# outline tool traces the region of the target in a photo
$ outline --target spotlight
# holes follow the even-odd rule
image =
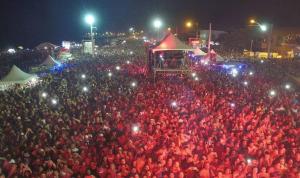
[[[194,80],[199,81],[199,78],[197,77],[194,78],[196,79]]]
[[[246,86],[248,86],[248,82],[246,81],[245,81],[242,83]]]
[[[286,84],[285,87],[285,89],[289,90],[291,87],[291,85],[290,84]]]
[[[116,70],[120,70],[121,69],[120,66],[116,66]]]
[[[196,77],[196,73],[194,71],[192,74],[193,77]]]
[[[85,79],[86,77],[85,73],[84,75],[83,73],[81,76],[82,79]]]
[[[127,59],[126,64],[130,64],[130,61],[128,60]]]
[[[230,103],[230,105],[233,109],[235,107],[235,103]]]
[[[110,73],[109,71],[108,76],[111,77],[112,75],[111,71]]]
[[[264,60],[259,61],[262,63],[264,63]]]
[[[251,70],[249,73],[250,77],[251,76],[254,74]]]

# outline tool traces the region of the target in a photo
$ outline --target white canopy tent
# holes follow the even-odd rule
[[[16,84],[24,85],[30,83],[34,83],[36,82],[38,77],[37,76],[33,74],[29,74],[24,72],[16,66],[14,65],[11,69],[9,73],[0,80],[0,89],[3,90],[4,90]]]
[[[149,71],[153,71],[154,73],[154,81],[155,79],[156,73],[186,73],[190,72],[189,62],[190,62],[186,55],[189,51],[191,52],[195,50],[190,46],[179,40],[176,36],[171,33],[170,33],[165,36],[165,37],[158,45],[150,49],[148,54],[148,67]]]
[[[54,59],[49,55],[48,56],[42,64],[39,65],[42,66],[51,66],[51,67],[56,65],[60,65],[60,62],[59,62]]]
[[[176,36],[171,33],[169,33],[160,43],[160,44],[152,49],[152,51],[153,53],[159,51],[191,51],[195,50],[191,47],[180,41]]]
[[[216,53],[213,49],[208,53],[207,54],[204,58],[207,60],[212,60],[213,61],[220,62],[224,61],[224,58]]]
[[[208,54],[203,51],[198,47],[194,50],[194,55],[197,56],[206,56],[204,55]]]

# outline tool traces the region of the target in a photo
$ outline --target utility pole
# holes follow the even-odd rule
[[[272,40],[273,28],[273,24],[270,25],[270,30],[268,34],[268,48],[267,46],[268,54],[268,59],[272,58],[271,57],[271,52]]]
[[[209,31],[208,44],[208,52],[210,52],[211,46],[211,35],[212,27],[212,23],[209,23]]]
[[[250,51],[251,53],[253,50],[253,40],[251,40]]]
[[[96,56],[94,54],[94,45],[95,47],[94,39],[93,28],[94,28],[92,24],[91,25],[90,27],[91,31],[91,35],[92,49],[92,57]]]

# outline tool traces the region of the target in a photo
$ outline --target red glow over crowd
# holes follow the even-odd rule
[[[221,73],[214,68],[202,66],[193,69],[199,80],[195,80],[191,75],[158,75],[154,84],[153,77],[144,72],[145,57],[139,55],[131,56],[119,55],[115,57],[109,57],[99,60],[77,62],[75,66],[55,74],[48,75],[41,84],[33,88],[0,93],[0,124],[1,128],[0,139],[0,178],[8,177],[59,178],[83,177],[88,178],[96,177],[105,178],[246,178],[300,178],[300,172],[300,134],[299,125],[300,111],[299,98],[297,90],[288,91],[279,86],[285,82],[282,78],[277,79],[271,70],[255,71],[261,63],[249,63],[255,75],[244,75],[237,78]],[[276,89],[276,96],[269,96],[270,89]],[[248,86],[242,84],[246,79]],[[42,91],[48,94],[41,96]],[[87,90],[81,91],[85,85]],[[55,97],[56,103],[51,102]],[[266,69],[268,64],[264,64]],[[117,71],[116,66],[120,67]]]

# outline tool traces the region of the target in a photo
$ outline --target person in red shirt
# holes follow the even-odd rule
[[[204,168],[201,169],[199,173],[199,178],[209,178],[214,175],[211,175],[210,167],[209,163],[205,163]]]

